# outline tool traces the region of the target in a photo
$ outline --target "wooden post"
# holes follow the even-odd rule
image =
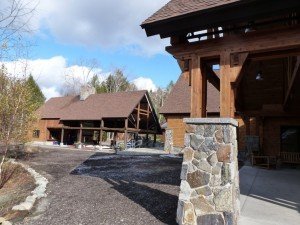
[[[232,54],[224,52],[220,57],[220,117],[230,117],[234,118],[236,109],[235,108],[235,89],[240,81],[241,79],[241,73],[248,55],[247,51],[246,53]]]
[[[63,145],[64,137],[64,128],[62,128],[61,135],[61,143],[59,144]]]
[[[100,132],[99,136],[100,134],[99,139],[99,144],[101,147],[102,143],[103,131],[104,123],[104,122],[105,121],[101,120],[100,125],[100,130],[99,134]]]
[[[137,118],[137,129],[139,129],[140,119],[140,102],[138,105]]]
[[[231,72],[230,67],[230,54],[221,54],[220,63],[220,117],[231,117],[232,115],[232,106],[231,101],[235,100],[231,98],[232,93],[230,81]]]
[[[128,118],[126,118],[125,121],[125,125],[124,140],[124,148],[127,149],[127,140],[128,136],[127,138],[128,132],[127,133],[128,123]]]
[[[154,134],[154,138],[153,147],[155,147],[157,136],[158,135]]]
[[[245,125],[246,129],[246,135],[248,135],[248,137],[251,133],[250,126],[250,118],[249,117],[245,117],[244,120]]]
[[[190,71],[191,81],[191,116],[192,118],[201,117],[206,117],[206,106],[207,86],[207,80],[204,72],[202,67],[201,66],[201,61],[199,56],[197,55],[193,55],[191,61],[191,67]]]
[[[82,129],[83,125],[81,121],[80,123],[80,127],[79,134],[79,138],[78,142],[81,143],[82,141]]]
[[[146,137],[147,143],[149,140],[149,133],[148,135],[149,127],[149,116],[150,112],[149,114],[150,109],[149,104],[148,102],[147,109],[147,119],[146,126],[146,130],[147,134],[146,132]],[[148,143],[147,144],[148,146]]]

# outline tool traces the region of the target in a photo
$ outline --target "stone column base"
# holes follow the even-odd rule
[[[193,119],[189,118],[184,120],[186,124],[186,131],[184,157],[181,174],[181,182],[178,206],[177,211],[177,222],[181,225],[237,225],[237,221],[239,214],[239,182],[237,152],[237,143],[236,128],[238,124],[234,119],[206,118]]]

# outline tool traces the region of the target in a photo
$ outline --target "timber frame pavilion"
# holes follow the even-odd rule
[[[271,0],[261,1],[257,0],[245,1],[236,0],[226,1],[199,1],[186,1],[182,5],[179,0],[173,0],[144,22],[141,26],[146,32],[148,36],[158,35],[162,38],[170,38],[171,45],[166,47],[166,51],[173,55],[177,61],[183,73],[187,74],[191,88],[191,117],[207,117],[207,80],[220,91],[220,118],[234,118],[237,114],[243,118],[248,134],[250,129],[250,120],[255,119],[257,134],[260,138],[260,144],[265,154],[277,156],[287,151],[280,136],[287,129],[300,126],[300,92],[299,88],[300,82],[300,26],[299,22],[300,16],[300,1],[294,0]],[[215,74],[213,69],[217,64],[220,69],[220,78]],[[297,151],[300,157],[300,147],[298,143]]]

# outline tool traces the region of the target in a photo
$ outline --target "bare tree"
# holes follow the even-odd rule
[[[98,77],[99,64],[97,60],[95,59],[80,59],[76,64],[78,65],[66,69],[65,74],[65,80],[63,94],[66,95],[78,95],[80,92],[80,88],[85,85],[89,84],[95,75],[96,76]]]
[[[27,140],[30,124],[34,121],[35,117],[35,111],[36,107],[35,103],[31,101],[31,92],[26,78],[17,78],[8,74],[3,65],[0,70],[0,145],[1,149],[2,157],[0,164],[0,184],[2,177],[2,168],[9,149],[10,145],[23,143]]]
[[[0,60],[2,61],[11,59],[12,55],[16,57],[20,56],[22,51],[27,48],[31,44],[24,40],[23,35],[32,31],[30,25],[30,21],[34,14],[36,8],[39,1],[37,0],[1,0],[0,9]]]
[[[30,101],[31,97],[31,92],[28,88],[26,75],[19,77],[17,74],[9,74],[3,65],[0,65],[0,146],[2,157],[0,164],[0,183],[2,180],[2,170],[10,145],[24,142],[28,136],[28,131],[30,124],[34,117],[34,102]],[[30,31],[29,22],[31,19],[38,3],[38,0],[1,0],[0,7],[0,62],[21,58],[24,52],[27,53],[27,48],[30,44],[25,41],[24,35]],[[26,62],[23,68],[26,74],[27,64]]]

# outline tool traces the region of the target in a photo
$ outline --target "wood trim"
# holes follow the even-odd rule
[[[191,58],[194,53],[202,57],[218,57],[220,54],[220,52],[235,53],[244,52],[255,53],[259,53],[269,51],[287,50],[294,48],[300,48],[300,26],[294,26],[293,29],[289,27],[282,29],[272,29],[259,32],[260,31],[239,35],[232,35],[217,39],[213,39],[202,41],[198,43],[181,44],[176,46],[170,46],[165,49],[177,59],[182,58]],[[274,35],[276,32],[276,36]]]

